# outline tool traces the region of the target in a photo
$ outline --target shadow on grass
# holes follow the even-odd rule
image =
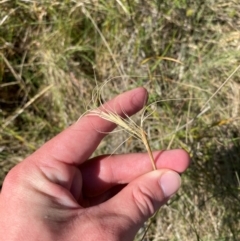
[[[238,129],[233,126],[226,126],[214,128],[207,133],[208,137],[203,138],[192,146],[192,165],[188,172],[191,182],[191,188],[194,188],[192,195],[198,195],[197,207],[200,211],[205,209],[206,205],[211,201],[211,214],[214,220],[215,215],[219,217],[219,213],[221,213],[221,220],[216,220],[217,228],[219,234],[218,239],[223,238],[220,240],[239,240],[240,236],[240,155],[240,134]],[[205,149],[201,150],[201,146],[205,146]],[[226,233],[229,233],[229,237],[226,237]]]

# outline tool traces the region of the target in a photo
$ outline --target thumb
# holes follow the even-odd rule
[[[127,228],[130,233],[134,236],[135,234],[145,221],[155,213],[179,188],[181,184],[181,179],[178,173],[168,170],[156,170],[141,176],[130,183],[124,189],[111,199],[104,203],[107,207],[107,211],[115,213],[119,217],[126,217],[118,220],[122,222],[120,226],[123,227]]]

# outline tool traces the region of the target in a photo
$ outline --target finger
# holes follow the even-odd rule
[[[181,184],[181,180],[179,175],[175,172],[167,170],[157,170],[146,174],[133,181],[114,197],[106,202],[99,205],[99,209],[103,212],[107,212],[115,216],[119,219],[115,222],[122,222],[117,224],[121,227],[128,227],[133,236],[144,223],[147,219],[151,217],[179,188]]]
[[[83,179],[83,191],[86,196],[90,197],[97,196],[105,192],[110,189],[114,186],[120,184],[125,184],[130,182],[140,176],[148,172],[152,171],[152,165],[150,161],[149,157],[147,153],[140,153],[136,154],[127,154],[123,155],[107,156],[97,157],[85,163],[81,166],[81,170]],[[170,169],[179,173],[185,171],[189,165],[190,161],[190,157],[186,151],[179,149],[178,150],[164,151],[157,151],[153,153],[154,158],[158,169]]]
[[[96,149],[102,139],[106,135],[105,133],[111,132],[115,127],[116,125],[97,116],[85,115],[76,123],[71,126],[48,142],[40,149],[35,153],[35,156],[38,155],[46,157],[46,156],[50,156],[57,160],[68,164],[72,164],[79,165],[91,156],[92,152]],[[105,104],[104,103],[103,108],[113,111],[119,115],[123,116],[127,115],[130,116],[140,110],[144,105],[146,101],[147,97],[147,91],[143,88],[137,88],[119,95]]]

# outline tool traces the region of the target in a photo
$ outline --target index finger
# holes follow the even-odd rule
[[[85,115],[77,122],[62,132],[42,146],[35,154],[36,155],[51,157],[57,160],[67,164],[78,165],[82,163],[90,157],[93,152],[97,147],[107,132],[111,132],[116,126],[116,125],[97,116]],[[104,104],[103,108],[114,112],[122,117],[126,116],[130,116],[134,114],[140,110],[144,105],[146,101],[147,97],[147,90],[141,87],[129,91],[119,95],[113,99]]]

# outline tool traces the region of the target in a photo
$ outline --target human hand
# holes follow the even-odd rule
[[[114,124],[95,116],[86,115],[77,122],[45,144],[34,153],[12,169],[5,179],[0,197],[0,240],[18,240],[30,241],[41,240],[73,241],[86,240],[109,240],[113,241],[126,240],[133,240],[136,233],[146,220],[170,198],[180,187],[180,177],[178,173],[182,172],[189,166],[189,156],[184,150],[158,151],[153,153],[158,170],[152,171],[152,166],[147,153],[142,153],[106,156],[100,156],[88,160],[106,133],[111,131],[115,128]],[[105,108],[114,110],[120,115],[124,116],[124,113],[130,116],[140,110],[144,106],[147,95],[145,88],[138,88],[122,94],[105,104]]]

